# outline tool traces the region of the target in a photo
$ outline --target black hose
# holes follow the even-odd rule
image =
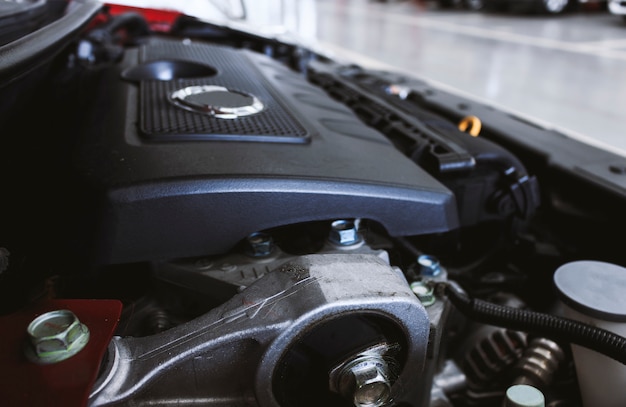
[[[113,17],[105,24],[103,28],[110,35],[112,35],[119,30],[124,28],[132,31],[133,35],[142,36],[149,35],[151,31],[148,23],[141,13],[133,12],[127,12]]]
[[[83,50],[79,54],[79,58],[90,66],[118,62],[124,57],[124,45],[134,44],[137,40],[150,34],[150,28],[148,23],[144,17],[139,13],[133,12],[129,12],[114,16],[111,16],[109,20],[101,25],[91,30],[84,39],[83,42],[86,46],[78,47]],[[123,42],[118,36],[118,32],[123,29],[127,31]]]
[[[150,34],[150,28],[147,21],[140,13],[132,12],[128,12],[114,16],[113,16],[101,26],[94,29],[88,34],[88,39],[98,44],[107,45],[113,45],[115,42],[115,36],[118,31],[125,28],[129,33],[129,37],[132,38],[144,36]]]
[[[446,296],[463,315],[475,321],[514,330],[542,336],[557,342],[567,342],[584,347],[602,354],[620,362],[626,365],[626,338],[609,331],[577,321],[547,314],[504,306],[491,303],[478,299],[470,298],[453,285],[444,283]]]

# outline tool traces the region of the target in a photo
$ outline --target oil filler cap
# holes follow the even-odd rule
[[[263,103],[256,97],[250,94],[220,86],[208,85],[201,86],[190,86],[177,90],[171,94],[170,99],[172,103],[181,108],[199,113],[207,114],[220,119],[235,119],[255,114],[261,112],[264,108]]]

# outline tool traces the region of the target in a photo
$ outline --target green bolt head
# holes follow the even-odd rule
[[[25,351],[27,358],[33,362],[40,364],[49,364],[56,363],[70,358],[82,350],[88,343],[90,334],[88,328],[78,320],[75,314],[68,310],[57,310],[42,314],[33,320],[28,326],[27,331],[30,341],[26,346]]]
[[[432,305],[436,302],[436,298],[434,292],[434,288],[431,286],[421,281],[417,281],[410,284],[410,287],[414,294],[415,294],[425,307]]]

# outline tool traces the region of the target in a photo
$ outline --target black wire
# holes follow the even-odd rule
[[[626,338],[609,331],[587,324],[578,321],[543,313],[509,307],[491,303],[478,299],[470,298],[453,285],[443,283],[448,298],[457,309],[467,317],[475,321],[514,330],[542,336],[558,342],[567,342],[587,348],[609,357],[621,363],[626,365]]]

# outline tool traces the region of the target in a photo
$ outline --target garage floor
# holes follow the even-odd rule
[[[598,145],[617,149],[626,156],[626,26],[621,19],[605,10],[579,11],[560,16],[533,15],[516,12],[475,12],[459,9],[440,9],[436,3],[399,0],[384,2],[369,0],[276,0],[260,3],[257,11],[249,1],[248,15],[253,19],[262,19],[269,9],[268,3],[281,3],[284,7],[281,17],[265,15],[269,18],[279,18],[306,40],[313,41],[339,59],[349,60],[365,66],[402,71],[458,93],[525,116],[576,137],[587,139]]]

